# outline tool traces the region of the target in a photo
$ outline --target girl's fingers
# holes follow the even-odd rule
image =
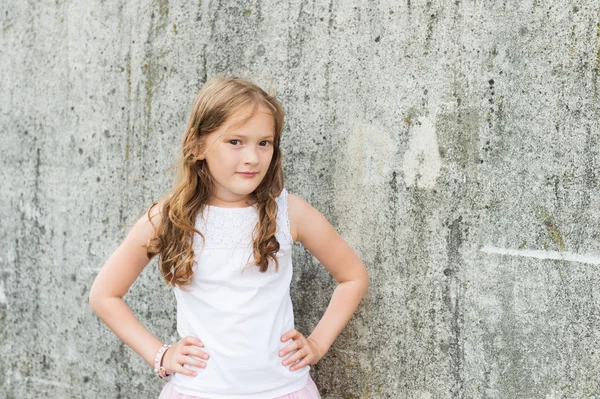
[[[181,351],[182,354],[187,355],[192,355],[202,359],[207,360],[209,357],[208,353],[207,353],[192,346],[184,346]]]
[[[199,360],[187,355],[181,355],[181,356],[178,363],[180,363],[183,367],[183,364],[187,364],[201,368],[205,368],[206,367],[206,363],[200,360]]]
[[[304,350],[301,349],[289,357],[285,359],[282,363],[285,366],[289,365],[306,356],[306,354]]]
[[[194,370],[188,369],[181,366],[178,366],[176,371],[177,373],[189,376],[196,376],[197,374]]]
[[[187,357],[185,356],[179,356],[176,362],[175,372],[185,375],[190,376],[195,376],[197,375],[196,371],[188,368],[185,368],[184,365],[187,362],[184,362],[182,358]]]
[[[284,342],[285,342],[291,339],[294,339],[300,333],[296,330],[294,329],[287,332],[281,337],[281,341]]]
[[[307,359],[309,357],[307,356],[298,363],[290,367],[290,371],[294,371],[306,366],[309,363]]]
[[[293,341],[292,343],[286,346],[286,347],[279,351],[279,356],[282,357],[284,356],[290,352],[299,348],[299,345],[297,341]]]
[[[195,345],[200,347],[204,347],[204,346],[200,339],[196,337],[192,336],[187,336],[184,340],[185,344],[190,345]]]

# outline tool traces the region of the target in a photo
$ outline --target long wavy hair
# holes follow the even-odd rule
[[[257,207],[258,221],[253,231],[253,263],[262,273],[268,270],[270,260],[275,261],[275,271],[279,267],[276,255],[280,247],[275,235],[276,227],[277,205],[274,199],[281,194],[283,186],[282,158],[280,148],[280,140],[284,122],[284,111],[278,100],[253,83],[239,77],[215,77],[206,82],[196,97],[182,142],[181,152],[176,163],[177,173],[172,189],[166,196],[149,207],[147,214],[154,228],[154,232],[146,246],[148,259],[159,254],[159,270],[167,284],[183,288],[191,284],[194,262],[194,232],[204,240],[204,235],[194,227],[196,216],[203,211],[214,191],[214,182],[205,160],[200,160],[198,156],[205,144],[204,140],[206,135],[218,129],[237,111],[248,106],[252,107],[252,111],[242,123],[251,118],[260,105],[272,112],[275,134],[273,145],[273,156],[266,175],[251,196]],[[160,222],[155,225],[152,221],[151,211],[159,202],[162,206]]]

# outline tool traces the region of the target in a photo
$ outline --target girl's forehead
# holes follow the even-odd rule
[[[237,122],[242,121],[251,117],[257,113],[265,113],[271,115],[272,113],[265,106],[261,104],[257,105],[250,104],[241,107],[233,112],[229,117],[227,122],[231,122],[233,123]]]
[[[255,107],[248,105],[234,112],[225,122],[223,126],[223,131],[230,131],[234,129],[238,128],[242,126],[250,119],[257,114],[261,113],[266,115],[272,116],[272,113],[263,105],[259,105]]]

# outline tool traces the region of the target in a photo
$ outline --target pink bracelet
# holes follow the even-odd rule
[[[162,363],[162,359],[166,350],[172,345],[163,344],[163,345],[158,351],[155,358],[154,372],[158,373],[158,376],[163,379],[165,379],[170,375],[166,373],[166,371],[165,367],[161,365]]]

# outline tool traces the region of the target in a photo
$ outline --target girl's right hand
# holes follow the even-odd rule
[[[203,343],[198,338],[191,336],[187,336],[168,348],[164,354],[162,361],[162,365],[165,369],[167,374],[179,373],[189,376],[196,376],[197,372],[188,368],[184,368],[184,364],[186,364],[202,368],[206,368],[206,362],[191,357],[193,356],[205,360],[209,359],[209,355],[196,347],[204,347]]]

